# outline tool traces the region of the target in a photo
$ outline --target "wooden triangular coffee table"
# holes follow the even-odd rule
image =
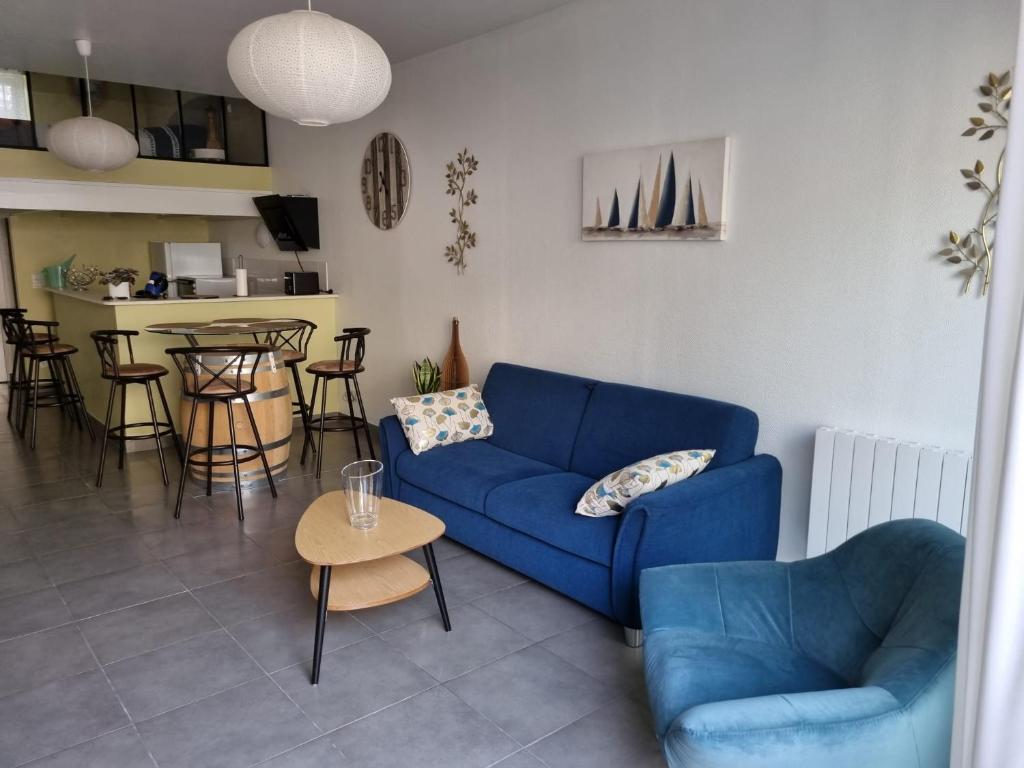
[[[318,603],[311,683],[318,684],[327,610],[349,611],[389,604],[415,595],[432,583],[445,630],[450,631],[451,627],[432,545],[445,531],[444,523],[429,513],[407,504],[386,498],[380,500],[378,527],[366,530],[353,528],[349,523],[346,498],[343,491],[333,491],[319,497],[305,511],[296,529],[295,544],[299,555],[313,566],[310,581],[311,590]],[[423,548],[427,569],[403,554],[418,548]]]

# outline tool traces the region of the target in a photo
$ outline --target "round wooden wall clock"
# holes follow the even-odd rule
[[[370,142],[364,154],[361,177],[361,191],[365,210],[371,222],[380,229],[386,230],[397,226],[407,210],[411,191],[411,177],[408,156],[404,146],[397,136],[387,132],[377,134]]]

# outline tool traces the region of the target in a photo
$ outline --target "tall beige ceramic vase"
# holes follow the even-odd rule
[[[460,344],[459,321],[456,316],[452,321],[452,336],[450,346],[441,366],[442,390],[448,390],[469,386],[469,367]]]

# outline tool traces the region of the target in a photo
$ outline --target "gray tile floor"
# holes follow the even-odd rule
[[[40,443],[34,452],[0,418],[0,768],[26,765],[81,768],[301,766],[606,767],[663,765],[644,697],[641,652],[624,646],[619,629],[602,617],[447,539],[435,545],[454,629],[444,633],[431,591],[387,607],[330,616],[320,686],[309,685],[314,605],[308,586],[309,568],[297,560],[293,544],[294,527],[309,501],[337,485],[337,468],[353,454],[348,436],[330,436],[326,478],[318,482],[294,461],[275,502],[265,490],[246,493],[246,521],[238,523],[231,494],[187,498],[181,522],[172,520],[173,490],[163,489],[154,452],[129,455],[125,471],[110,462],[102,489],[92,485],[99,448],[49,411],[41,416]]]

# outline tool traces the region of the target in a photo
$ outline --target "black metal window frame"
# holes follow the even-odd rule
[[[261,142],[263,149],[263,163],[232,162],[227,160],[227,152],[230,142],[227,115],[227,102],[226,97],[213,94],[195,94],[199,96],[207,96],[219,100],[221,105],[221,121],[225,154],[225,161],[196,160],[187,157],[177,158],[163,158],[138,155],[139,159],[173,162],[182,162],[206,165],[226,165],[246,167],[269,167],[269,153],[266,118],[266,113],[259,109],[260,119]],[[47,151],[46,147],[39,146],[36,128],[36,119],[32,85],[32,72],[24,71],[28,93],[28,102],[32,127],[32,146],[5,144],[0,143],[0,149],[19,149],[39,151]],[[133,119],[134,135],[138,140],[139,130],[136,91],[136,84],[126,84],[129,88]],[[178,123],[180,134],[184,142],[184,120],[181,90],[174,90],[178,108]],[[85,115],[87,110],[84,78],[77,78],[81,113]]]

